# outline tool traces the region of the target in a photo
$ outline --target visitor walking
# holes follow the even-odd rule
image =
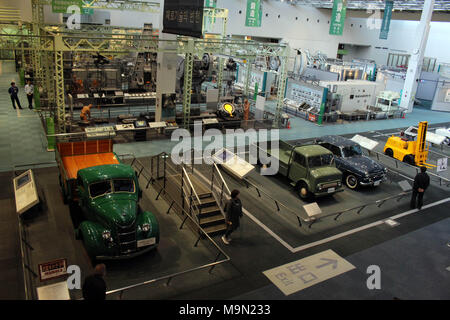
[[[226,232],[224,236],[222,236],[222,240],[225,244],[229,244],[231,240],[230,236],[232,232],[234,232],[240,225],[240,218],[243,216],[242,211],[242,205],[241,201],[239,197],[240,192],[236,189],[231,192],[231,199],[226,203],[224,211],[225,211],[225,219],[227,226]]]

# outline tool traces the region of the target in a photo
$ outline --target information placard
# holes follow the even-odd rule
[[[56,278],[62,277],[66,275],[67,275],[67,259],[63,258],[64,259],[59,259],[52,261],[43,263],[38,265],[38,266],[40,281],[45,281]]]
[[[200,38],[202,37],[203,20],[204,0],[164,0],[163,33],[182,35]]]

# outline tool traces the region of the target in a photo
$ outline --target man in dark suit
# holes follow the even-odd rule
[[[417,203],[417,207],[419,210],[422,208],[423,202],[423,198],[425,191],[428,187],[430,183],[430,179],[427,173],[425,172],[427,171],[426,167],[421,167],[421,172],[417,174],[414,180],[413,190],[412,195],[411,202],[410,207],[411,205],[411,209],[415,209]]]
[[[106,272],[106,266],[103,264],[99,264],[95,266],[94,274],[93,274],[85,278],[82,290],[84,300],[105,300],[106,294],[106,283],[104,279]]]
[[[20,104],[20,102],[18,98],[18,94],[19,90],[17,86],[16,87],[15,82],[11,82],[11,86],[8,91],[8,92],[10,95],[11,100],[13,105],[13,108],[16,109],[15,103],[16,101],[19,108],[19,109],[23,109]]]

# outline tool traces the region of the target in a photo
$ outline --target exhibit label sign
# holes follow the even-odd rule
[[[441,158],[437,160],[437,172],[442,172],[447,171],[448,165],[448,158]]]
[[[353,265],[330,249],[325,251],[281,266],[263,272],[263,274],[271,280],[285,295],[289,295],[351,270],[356,269]]]
[[[67,275],[67,260],[65,259],[60,259],[40,264],[38,266],[40,281],[45,281],[56,278],[62,277]]]
[[[166,0],[164,2],[163,33],[167,33],[202,38],[203,20],[204,0]]]
[[[75,5],[79,7],[80,8],[82,8],[83,2],[82,0],[52,0],[52,12],[55,13],[67,13],[67,8],[73,5]]]
[[[386,1],[384,15],[381,28],[380,35],[379,39],[388,39],[389,30],[392,17],[392,12],[394,4],[393,1]]]
[[[261,26],[262,16],[262,7],[261,0],[247,0],[246,20],[245,25],[247,27],[259,27]]]
[[[347,0],[334,0],[334,2],[331,21],[330,24],[330,29],[329,34],[332,35],[342,35],[343,33],[344,26],[345,22],[347,5]]]

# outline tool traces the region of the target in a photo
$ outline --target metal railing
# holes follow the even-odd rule
[[[168,192],[164,194],[170,205],[166,213],[167,215],[177,207],[184,219],[179,228],[181,230],[187,218],[200,234],[195,243],[194,247],[198,246],[199,241],[203,238],[207,239],[213,246],[217,250],[217,254],[213,262],[168,275],[152,279],[106,292],[107,297],[108,296],[119,293],[119,298],[122,299],[125,292],[127,292],[135,288],[141,287],[166,280],[166,285],[168,286],[173,278],[201,270],[209,269],[207,273],[211,273],[215,267],[231,260],[231,259],[217,244],[189,214],[189,212],[184,209],[181,204],[176,201]],[[170,168],[175,169],[170,164],[166,163],[164,166],[164,171],[162,176],[157,175],[153,176],[153,170],[149,171],[142,163],[131,154],[123,154],[118,157],[124,159],[131,158],[131,166],[137,170],[138,177],[141,177],[147,180],[146,189],[152,184],[155,188],[155,190],[160,189],[156,198],[156,201],[168,185],[166,184],[170,178],[167,174],[166,170]],[[151,158],[161,157],[165,163],[168,155],[164,152]],[[219,259],[222,255],[225,258]],[[156,160],[150,163],[156,163]]]
[[[380,161],[380,159],[389,159],[395,163],[395,168],[398,169],[402,166],[406,168],[414,170],[417,175],[420,171],[420,167],[414,166],[379,152],[365,149],[366,150],[367,150],[368,155],[372,157],[376,157],[377,160]],[[446,178],[429,171],[426,172],[430,176],[430,180],[433,182],[438,182],[440,187],[441,186],[450,187],[450,180]],[[386,163],[386,161],[383,162]]]

